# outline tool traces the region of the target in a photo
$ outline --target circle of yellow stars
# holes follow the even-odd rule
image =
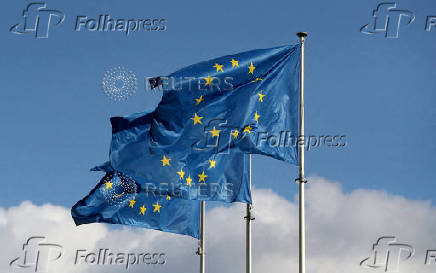
[[[198,113],[194,113],[194,116],[190,119],[193,121],[193,125],[202,124],[203,116],[199,116]],[[215,63],[212,67],[216,69],[216,72],[224,72],[224,64]],[[248,67],[248,74],[254,75],[256,67],[253,63],[253,61],[251,61]],[[267,95],[263,93],[263,90],[260,90],[257,94],[259,103],[264,103],[263,99]],[[211,86],[212,82],[213,82],[214,78],[209,75],[203,79],[206,81],[205,86]],[[239,67],[239,60],[232,58],[229,62],[232,64],[232,68]],[[259,119],[261,118],[261,114],[257,111],[254,112],[253,118],[256,123],[259,123]],[[218,137],[221,130],[217,130],[214,126],[213,130],[209,131],[212,135],[212,137]],[[232,135],[234,139],[238,138],[240,131],[235,129],[231,131],[231,135]],[[198,105],[205,100],[202,95],[195,99],[195,105]],[[252,128],[249,125],[244,127],[243,134],[247,133],[251,133]],[[250,82],[256,82],[264,79],[257,77]]]
[[[188,174],[181,168],[177,173],[179,180],[184,181],[186,186],[191,187],[193,182],[190,174]],[[193,125],[202,124],[202,119],[205,118],[197,113],[194,113],[194,116],[190,119],[193,121]],[[170,162],[171,158],[164,154],[161,159],[162,167],[171,166]],[[206,183],[206,179],[208,176],[204,170],[198,174],[198,183]],[[153,213],[160,213],[162,206],[157,200],[156,203],[152,204],[153,209]],[[263,103],[266,95],[262,89],[257,94],[259,103]],[[216,70],[216,72],[224,72],[224,64],[215,63],[213,66]],[[214,78],[209,75],[203,79],[206,81],[205,86],[212,86]],[[212,137],[219,137],[221,130],[219,130],[214,126],[210,133]],[[232,58],[230,61],[232,68],[240,68],[239,61]],[[143,203],[139,208],[139,215],[145,215],[147,208]],[[254,72],[256,68],[251,61],[248,70],[248,74],[254,75]],[[195,105],[200,105],[204,100],[203,94],[196,98],[195,99]],[[243,128],[242,134],[251,133],[252,128],[249,124]],[[238,137],[241,131],[235,129],[230,132],[234,139]],[[256,110],[253,116],[256,123],[258,123],[261,116],[257,110]],[[128,207],[133,209],[137,202],[134,198],[129,201]],[[209,169],[216,168],[216,160],[212,159],[209,162]],[[112,189],[112,183],[110,180],[105,183],[106,189]],[[254,82],[260,81],[263,79],[257,77],[250,82]],[[167,201],[171,200],[171,196],[167,195],[166,199]]]
[[[194,184],[190,174],[186,173],[182,168],[176,172],[180,181],[184,181],[185,185],[190,187]],[[194,113],[194,115],[191,119],[194,125],[203,124],[204,116],[200,116],[198,113]],[[206,183],[206,179],[208,176],[203,169],[201,173],[197,174],[198,178],[198,183]],[[162,167],[171,166],[170,162],[171,158],[164,154],[161,159]],[[221,136],[220,135],[221,130],[217,130],[215,126],[209,132],[212,138]],[[257,94],[259,103],[263,103],[266,95],[263,90],[259,90]],[[205,86],[212,86],[213,81],[215,78],[209,75],[203,79],[205,80]],[[224,64],[215,63],[212,67],[216,69],[216,72],[224,72]],[[252,61],[251,61],[248,67],[248,74],[253,76],[256,68]],[[240,68],[239,61],[233,58],[229,61],[233,68]],[[242,134],[251,133],[252,128],[249,124],[242,129]],[[195,99],[195,105],[200,105],[204,100],[203,94]],[[256,110],[253,116],[255,122],[258,123],[261,117],[260,113]],[[157,201],[156,204],[151,205],[154,207],[153,212],[159,212],[162,206]],[[240,131],[235,129],[230,132],[234,139],[238,138]],[[216,160],[211,159],[209,162],[209,169],[216,168]],[[144,204],[140,208],[139,214],[144,215],[147,209]],[[133,208],[137,201],[133,199],[129,201],[129,207]],[[257,77],[250,82],[254,82],[260,81],[263,79]],[[111,188],[112,186],[110,182],[106,182],[106,188]],[[167,196],[167,200],[171,200],[171,196]]]

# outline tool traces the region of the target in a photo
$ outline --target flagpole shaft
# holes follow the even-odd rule
[[[205,232],[205,201],[201,201],[201,206],[200,225],[200,243],[199,247],[200,265],[200,273],[205,273],[205,237],[206,239]]]
[[[251,208],[251,204],[246,203],[246,208],[246,258],[246,273],[251,273],[252,271],[252,262],[251,243],[251,223],[252,219]],[[251,192],[252,176],[252,156],[250,153],[249,158],[249,184],[250,190]]]
[[[305,139],[304,138],[304,69],[305,39],[308,33],[300,32],[296,34],[300,39],[301,48],[300,65],[300,95],[299,102],[300,100],[299,123],[299,176],[296,180],[299,184],[299,273],[305,273],[305,247],[306,243],[305,236],[305,184],[307,181],[305,178],[305,170],[304,165],[305,161],[304,152],[305,145],[304,144]]]
[[[305,212],[304,205],[305,183],[299,183],[299,273],[305,273]]]

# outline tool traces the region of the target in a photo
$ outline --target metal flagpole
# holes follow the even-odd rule
[[[299,273],[306,273],[306,227],[304,211],[304,187],[307,181],[304,175],[304,41],[307,36],[307,32],[298,32],[297,35],[300,39],[301,48],[300,71],[300,115],[299,138],[299,144],[298,149],[300,157],[300,164],[298,179],[297,177],[296,181],[299,185],[300,190],[299,193],[299,255]]]
[[[246,216],[244,217],[246,220],[246,273],[251,273],[252,271],[252,263],[251,244],[251,221],[255,219],[252,214],[251,210],[252,208],[251,204],[246,204]],[[251,192],[252,176],[252,156],[250,153],[249,158],[249,184],[250,190]]]
[[[205,273],[205,201],[201,201],[200,223],[200,234],[199,247],[197,251],[197,253],[200,257],[200,273]]]
[[[300,40],[301,47],[300,66],[300,100],[299,123],[299,176],[296,180],[297,183],[299,183],[299,273],[305,273],[305,209],[304,205],[305,201],[305,184],[307,181],[305,177],[304,160],[304,54],[305,38],[307,37],[307,33],[303,32],[296,33]]]

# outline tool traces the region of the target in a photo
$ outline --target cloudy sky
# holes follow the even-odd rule
[[[95,186],[102,174],[87,171],[92,167],[107,160],[111,132],[109,117],[153,109],[161,97],[161,93],[144,91],[144,77],[168,74],[184,66],[211,58],[247,50],[297,43],[296,31],[309,31],[306,47],[306,133],[315,136],[344,136],[346,147],[315,146],[307,154],[307,172],[310,177],[307,202],[308,272],[371,272],[359,266],[359,262],[370,255],[372,246],[380,236],[397,236],[398,242],[413,245],[416,251],[415,256],[401,264],[401,272],[434,272],[436,265],[424,265],[426,249],[436,249],[434,230],[436,193],[434,189],[436,82],[435,58],[436,26],[426,31],[427,16],[436,16],[436,2],[427,0],[397,2],[397,8],[416,18],[409,26],[405,17],[401,19],[398,39],[386,39],[383,32],[370,35],[359,32],[361,27],[372,22],[378,1],[292,1],[269,0],[204,2],[200,1],[103,1],[47,1],[47,8],[65,13],[65,22],[51,28],[47,39],[35,39],[34,33],[19,35],[9,32],[12,26],[23,23],[23,10],[31,1],[7,0],[0,11],[1,70],[0,115],[0,173],[3,181],[0,196],[0,238],[1,272],[20,272],[9,266],[9,261],[21,255],[21,246],[29,236],[46,236],[49,243],[62,244],[65,254],[52,265],[60,272],[121,272],[117,267],[72,266],[75,249],[85,248],[91,251],[100,247],[123,251],[155,251],[168,253],[167,263],[148,270],[156,272],[197,271],[198,259],[193,253],[197,244],[194,239],[152,231],[103,225],[74,226],[68,210]],[[293,271],[297,270],[297,208],[295,198],[298,188],[295,182],[297,167],[265,157],[253,156],[254,203],[256,219],[253,225],[254,271],[280,270]],[[207,219],[208,233],[207,262],[209,272],[241,272],[244,268],[244,228],[242,204],[225,205],[214,203],[208,205]],[[157,18],[166,20],[167,31],[130,33],[75,30],[77,15],[97,19],[103,13],[115,18]],[[100,88],[104,72],[117,65],[133,70],[138,79],[138,90],[127,102],[115,102],[106,97]],[[129,272],[145,272],[140,265],[129,268]]]
[[[307,191],[308,239],[308,272],[372,272],[359,266],[360,262],[371,255],[372,244],[381,236],[396,236],[398,243],[408,243],[413,245],[415,252],[413,257],[400,263],[400,272],[434,272],[436,264],[425,265],[425,251],[435,249],[436,236],[434,232],[436,221],[436,209],[427,201],[415,201],[383,191],[358,189],[346,194],[340,183],[329,181],[320,177],[312,177]],[[69,208],[48,204],[38,206],[29,201],[24,201],[19,205],[0,210],[0,239],[7,248],[0,251],[1,261],[10,261],[22,254],[20,247],[24,243],[23,239],[32,236],[45,235],[48,242],[62,245],[64,254],[60,259],[50,263],[49,272],[123,272],[125,265],[86,265],[81,258],[78,265],[74,264],[77,249],[87,250],[79,253],[98,253],[99,249],[109,249],[114,253],[165,253],[166,261],[165,265],[151,265],[139,264],[131,265],[127,272],[179,272],[182,267],[184,272],[196,272],[198,268],[198,258],[193,255],[197,246],[197,241],[189,237],[148,230],[130,228],[112,229],[102,224],[93,224],[76,228],[70,217]],[[295,272],[298,268],[298,231],[296,223],[298,218],[298,210],[296,198],[289,201],[270,189],[256,188],[253,193],[255,204],[256,219],[253,225],[253,264],[254,272]],[[244,233],[245,227],[243,219],[245,208],[241,203],[228,206],[217,206],[207,212],[207,271],[212,273],[225,272],[244,272]],[[16,268],[12,268],[4,262],[0,266],[1,272],[15,272]]]

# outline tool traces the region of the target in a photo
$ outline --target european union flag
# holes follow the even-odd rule
[[[249,165],[248,156],[241,153],[223,154],[217,154],[206,151],[200,151],[191,149],[190,143],[182,142],[178,144],[158,149],[150,149],[153,144],[150,138],[150,128],[154,113],[140,113],[125,117],[117,117],[111,118],[112,128],[112,138],[110,150],[110,161],[92,169],[96,171],[115,172],[121,172],[135,179],[147,193],[158,195],[168,195],[185,199],[251,203],[251,197],[249,183]]]
[[[132,178],[117,172],[110,172],[105,175],[97,186],[83,199],[73,206],[71,213],[74,220],[77,225],[99,222],[130,225],[180,234],[188,235],[198,239],[199,235],[200,211],[200,202],[175,198],[168,196],[153,196],[148,193]]]
[[[182,69],[166,77],[158,77],[151,81],[154,86],[162,86],[164,90],[162,100],[152,113],[141,113],[126,117],[111,118],[113,131],[109,162],[94,169],[108,172],[112,170],[129,175],[145,187],[147,192],[161,192],[184,199],[251,202],[248,178],[248,160],[245,153],[258,153],[296,164],[297,160],[297,150],[294,141],[298,131],[298,101],[300,45],[250,51],[222,57],[190,66]]]
[[[163,97],[152,115],[153,120],[150,131],[153,149],[184,147],[191,146],[193,150],[217,154],[231,154],[238,152],[262,154],[294,164],[298,163],[297,147],[298,125],[300,45],[257,50],[221,57],[189,66],[171,74],[167,77],[160,77],[152,79],[153,86],[162,85]]]

